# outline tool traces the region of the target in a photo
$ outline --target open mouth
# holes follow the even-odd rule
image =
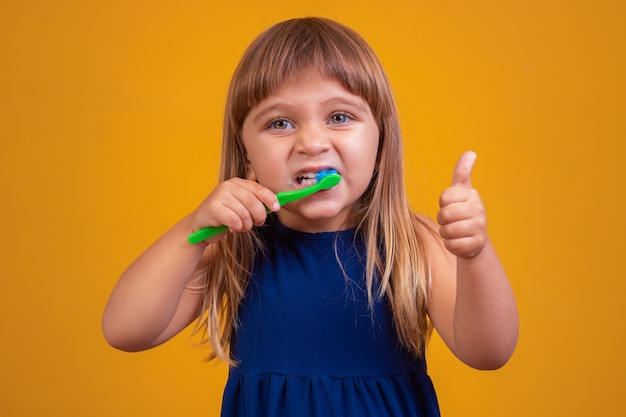
[[[297,176],[294,180],[294,184],[296,184],[300,187],[306,187],[314,185],[318,182],[317,177],[318,172],[308,172]]]
[[[337,170],[330,168],[332,169],[325,169],[314,171],[304,172],[295,177],[292,183],[299,188],[303,188],[311,186],[316,184],[323,178],[329,175],[338,173]]]

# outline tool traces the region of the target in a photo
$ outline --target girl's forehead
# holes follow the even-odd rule
[[[341,94],[357,96],[364,100],[366,100],[353,92],[340,80],[335,77],[330,76],[314,69],[310,69],[296,74],[291,74],[281,80],[274,90],[270,92],[252,107],[255,107],[264,102],[274,97],[296,90],[302,90],[313,85],[317,87],[324,84],[323,89],[328,86]]]
[[[321,73],[321,72],[314,70],[309,70],[303,73],[290,75],[285,78],[274,93],[276,93],[284,89],[296,88],[314,83],[330,83],[344,90],[348,91],[346,87],[337,79]]]

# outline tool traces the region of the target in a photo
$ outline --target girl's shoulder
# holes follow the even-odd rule
[[[434,246],[443,246],[442,239],[439,234],[439,226],[436,221],[429,217],[421,213],[414,212],[414,216],[415,220],[414,224],[416,233],[426,244],[429,249]]]
[[[418,225],[417,232],[421,234],[429,234],[434,236],[432,237],[439,237],[438,231],[439,225],[431,218],[423,214],[418,212],[414,212],[413,214],[414,218],[415,216],[417,227]]]

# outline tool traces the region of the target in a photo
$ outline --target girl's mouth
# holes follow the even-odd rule
[[[330,168],[332,169],[323,169],[315,171],[310,171],[301,173],[294,178],[291,182],[296,188],[304,188],[312,186],[316,184],[324,177],[331,174],[338,174],[337,170]]]
[[[300,187],[306,187],[314,185],[317,183],[317,172],[308,172],[297,176],[294,180],[294,184],[298,185]]]

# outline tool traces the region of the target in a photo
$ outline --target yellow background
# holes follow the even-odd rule
[[[137,1],[3,0],[0,4],[0,413],[4,416],[217,416],[226,368],[202,362],[206,352],[192,345],[187,332],[153,351],[129,355],[107,347],[100,333],[100,316],[110,290],[125,267],[170,225],[194,208],[216,183],[223,103],[229,78],[247,43],[263,29],[281,19],[317,14],[339,20],[360,32],[379,54],[394,87],[405,135],[409,193],[416,208],[435,215],[438,195],[449,183],[454,162],[465,149],[474,149],[480,155],[473,178],[487,205],[491,232],[516,292],[521,313],[521,337],[517,351],[508,366],[496,372],[475,372],[454,359],[435,337],[427,357],[444,416],[626,416],[624,342],[626,307],[625,216],[626,9],[623,1],[362,1]]]

